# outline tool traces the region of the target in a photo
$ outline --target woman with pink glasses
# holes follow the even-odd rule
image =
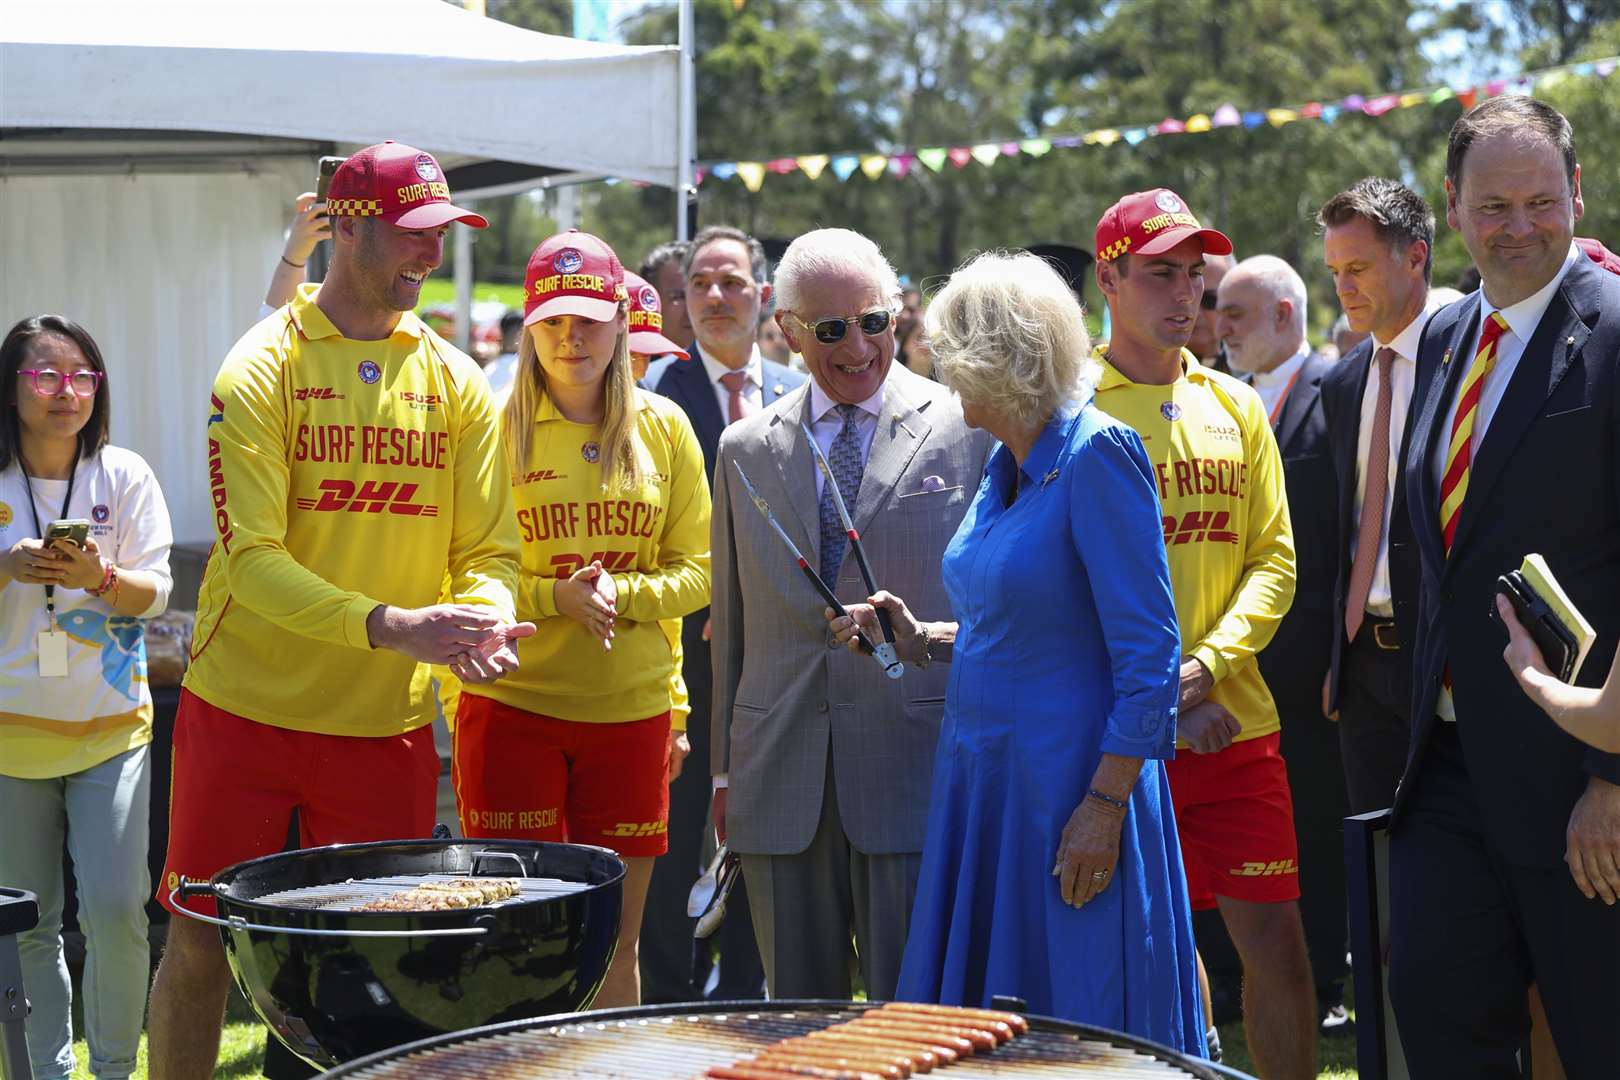
[[[19,939],[25,981],[34,1007],[28,1025],[33,1072],[41,1080],[69,1077],[72,1070],[71,989],[61,941],[63,844],[72,853],[87,947],[83,1003],[92,1074],[104,1078],[129,1077],[135,1066],[150,967],[145,904],[151,893],[147,860],[152,700],[147,686],[143,621],[162,612],[169,598],[171,528],[165,501],[150,468],[135,452],[108,445],[110,394],[105,363],[93,338],[75,321],[44,314],[16,323],[0,345],[0,823],[0,882],[38,894],[41,923]]]

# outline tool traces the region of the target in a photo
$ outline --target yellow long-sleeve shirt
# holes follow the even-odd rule
[[[570,422],[544,397],[538,409],[529,457],[521,476],[514,477],[514,494],[521,545],[521,574],[517,598],[519,618],[537,623],[537,635],[522,641],[522,668],[496,683],[466,689],[530,712],[573,721],[606,723],[638,721],[671,709],[673,677],[679,671],[680,618],[708,604],[710,581],[710,497],[701,449],[686,413],[667,398],[637,389],[636,437],[645,476],[639,491],[605,491],[597,451],[598,427]],[[609,652],[591,632],[556,609],[553,585],[597,559],[612,573],[617,589],[615,635]]]
[[[436,604],[447,570],[454,601],[489,606],[512,618],[517,574],[517,540],[509,477],[488,387],[475,364],[406,312],[389,340],[359,341],[344,338],[315,304],[318,286],[303,286],[293,301],[248,332],[232,349],[215,380],[208,425],[207,466],[217,536],[202,584],[187,689],[219,708],[272,726],[346,736],[385,736],[416,729],[434,716],[429,668],[394,651],[371,649],[365,620],[379,603],[410,608]]]
[[[1242,725],[1237,742],[1280,730],[1277,709],[1254,658],[1269,641],[1293,599],[1295,576],[1293,541],[1280,454],[1259,394],[1239,381],[1200,365],[1190,352],[1182,350],[1184,374],[1171,385],[1136,384],[1106,361],[1106,346],[1099,346],[1095,355],[1104,365],[1095,400],[1097,407],[1138,431],[1157,474],[1169,565],[1184,652],[1202,662],[1216,680],[1208,697],[1225,707]]]

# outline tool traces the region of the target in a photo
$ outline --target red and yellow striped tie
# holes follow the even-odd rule
[[[1496,363],[1498,339],[1509,327],[1499,312],[1493,312],[1484,327],[1474,359],[1463,380],[1452,426],[1440,491],[1440,520],[1446,554],[1450,555],[1469,481],[1472,439],[1484,382]]]

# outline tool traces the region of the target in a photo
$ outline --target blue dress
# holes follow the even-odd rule
[[[975,499],[943,558],[944,582],[959,624],[935,766],[927,835],[897,998],[984,1007],[997,993],[1024,998],[1031,1011],[1123,1031],[1187,1053],[1205,1054],[1189,902],[1166,774],[1160,759],[1173,756],[1180,647],[1152,469],[1138,434],[1089,405],[1068,404],[1046,426],[1021,470],[1005,446],[994,451]],[[1063,827],[1085,794],[1103,752],[1145,759],[1123,823],[1118,864],[1107,888],[1081,909],[1063,903],[1054,867]]]

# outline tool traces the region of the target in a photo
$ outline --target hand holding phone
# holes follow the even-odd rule
[[[48,524],[43,538],[48,548],[54,546],[61,541],[66,541],[81,549],[85,547],[89,532],[90,522],[85,519],[59,519]]]

